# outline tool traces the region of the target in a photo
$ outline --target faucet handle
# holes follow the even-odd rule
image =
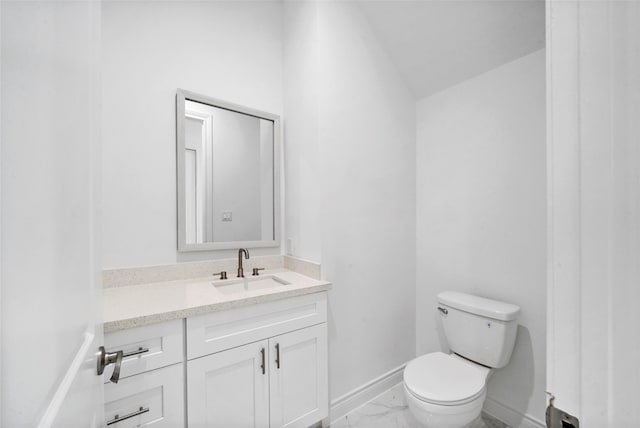
[[[264,268],[253,268],[252,272],[252,276],[259,276],[259,271],[264,270],[266,269]]]
[[[227,272],[225,271],[220,271],[222,272],[212,274],[213,276],[220,275],[220,280],[226,280],[227,278]]]

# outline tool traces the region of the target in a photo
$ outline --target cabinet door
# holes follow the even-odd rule
[[[188,423],[190,428],[268,428],[269,422],[268,341],[264,340],[188,361],[187,388]]]
[[[105,417],[109,428],[153,427],[179,428],[184,426],[184,382],[183,377],[184,367],[183,363],[143,373],[120,380],[117,384],[111,383],[105,384]]]
[[[328,380],[327,357],[327,338],[326,323],[317,325],[274,337],[269,340],[270,370],[270,394],[271,399],[270,416],[271,428],[285,427],[289,428],[298,427],[306,428],[328,416]]]

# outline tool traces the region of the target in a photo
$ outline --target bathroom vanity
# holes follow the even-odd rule
[[[120,428],[140,426],[153,423],[153,427],[308,427],[328,417],[327,330],[327,291],[331,284],[288,269],[276,267],[265,270],[260,276],[219,280],[203,277],[120,286],[107,286],[104,293],[105,345],[108,352],[123,351],[119,382],[110,382],[111,367],[104,371],[106,425]],[[119,274],[126,285],[133,273],[112,273],[111,283]]]
[[[237,262],[233,259],[107,271],[103,272],[105,345],[102,361],[116,365],[104,371],[106,425],[119,428],[151,425],[155,427],[248,428],[310,427],[328,417],[327,328],[327,292],[331,284],[320,279],[320,265],[281,255],[250,258],[248,248],[280,246],[280,118],[276,115],[183,90],[176,90],[177,245],[179,252],[207,251],[239,248]]]

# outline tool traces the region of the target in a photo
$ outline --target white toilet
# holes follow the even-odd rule
[[[486,395],[486,382],[493,368],[503,368],[509,361],[514,347],[517,329],[517,320],[520,310],[518,306],[458,292],[448,291],[438,294],[438,311],[441,318],[444,331],[452,353],[448,355],[441,352],[436,352],[417,357],[408,364],[404,372],[404,390],[408,406],[415,418],[427,428],[460,428],[468,426],[480,415]]]

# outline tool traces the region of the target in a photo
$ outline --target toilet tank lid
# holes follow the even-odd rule
[[[520,307],[516,305],[485,298],[469,294],[452,291],[438,293],[438,302],[453,308],[481,316],[504,321],[508,321],[515,320],[518,316],[520,312]]]

